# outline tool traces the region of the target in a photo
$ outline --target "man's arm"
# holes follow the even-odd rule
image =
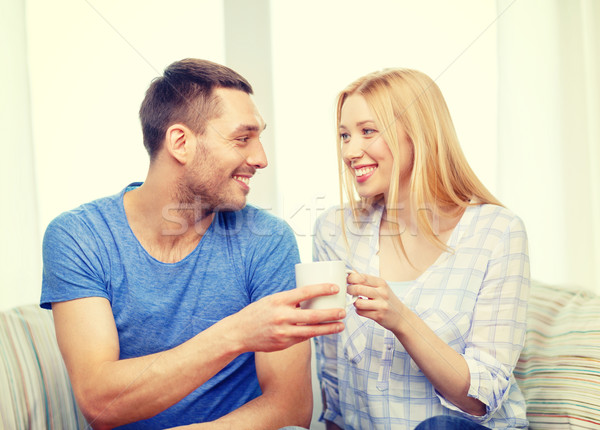
[[[266,297],[215,324],[177,347],[156,354],[119,361],[119,344],[117,331],[109,302],[103,298],[87,298],[52,304],[58,342],[80,407],[93,428],[108,428],[152,417],[174,404],[212,377],[239,354],[250,351],[279,351],[318,335],[339,332],[344,328],[342,323],[319,324],[319,322],[334,320],[344,316],[345,311],[339,309],[327,310],[303,310],[296,307],[299,302],[316,296],[335,293],[337,286],[320,284],[279,293]],[[257,365],[265,371],[260,381],[267,387],[273,380],[273,374],[278,373],[268,365],[273,361],[258,354]],[[281,357],[287,357],[288,352],[284,352]]]
[[[275,430],[287,426],[295,425],[308,428],[311,422],[313,401],[310,370],[310,344],[307,340],[282,351],[256,354],[256,369],[262,392],[260,396],[228,414],[213,422],[180,427],[176,430],[225,429],[256,429]]]

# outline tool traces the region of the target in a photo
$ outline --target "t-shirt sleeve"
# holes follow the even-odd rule
[[[51,303],[87,297],[103,297],[110,300],[105,284],[99,249],[92,231],[75,213],[65,213],[53,220],[47,228],[44,236],[42,253],[43,259],[42,290],[40,304],[42,308],[51,309]]]
[[[298,247],[294,234],[289,225],[282,220],[270,216],[260,222],[265,224],[250,233],[255,236],[253,249],[250,258],[249,271],[250,283],[250,298],[252,302],[275,293],[295,288],[295,264],[300,262]]]

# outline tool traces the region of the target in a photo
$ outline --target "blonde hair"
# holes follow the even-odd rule
[[[439,88],[431,78],[419,71],[408,69],[386,69],[360,78],[351,84],[337,96],[337,126],[339,131],[342,108],[347,98],[356,93],[364,98],[375,118],[375,123],[394,157],[391,182],[389,186],[387,204],[387,217],[398,227],[397,236],[402,253],[406,256],[399,229],[399,215],[389,210],[399,205],[400,164],[400,130],[404,132],[413,146],[413,163],[410,181],[409,198],[413,217],[417,220],[418,231],[423,232],[429,241],[443,250],[447,250],[446,244],[439,240],[433,226],[431,212],[433,216],[447,216],[469,206],[487,203],[502,205],[484,186],[470,167],[461,149],[447,105]],[[356,201],[353,175],[345,166],[341,153],[342,140],[338,133],[337,143],[340,181],[340,197],[343,201],[343,188],[345,188],[356,220],[362,211],[371,207],[377,198],[360,198],[360,202]]]

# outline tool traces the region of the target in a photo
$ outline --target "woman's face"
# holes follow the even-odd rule
[[[355,180],[355,186],[359,195],[364,198],[374,197],[383,194],[387,201],[387,195],[392,178],[393,156],[382,134],[375,122],[374,117],[364,97],[358,94],[354,94],[346,98],[342,107],[339,131],[342,143],[342,155],[344,162],[351,172]],[[407,187],[412,167],[412,145],[398,123],[388,125],[397,127],[398,134],[401,138],[400,147],[401,178],[400,189]]]

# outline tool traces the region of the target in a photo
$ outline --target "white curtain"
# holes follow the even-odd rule
[[[0,189],[1,197],[0,224],[2,228],[2,236],[0,242],[0,310],[23,304],[39,302],[41,273],[40,238],[38,219],[31,128],[30,100],[25,27],[25,6],[23,0],[3,0],[0,4],[0,56],[0,79],[2,83],[0,110],[0,130],[2,137],[2,151],[0,157]]]
[[[506,10],[498,21],[499,107],[498,115],[499,143],[498,172],[499,198],[524,219],[529,233],[532,277],[542,281],[587,288],[600,292],[600,33],[600,3],[596,0],[500,0],[498,10]]]

